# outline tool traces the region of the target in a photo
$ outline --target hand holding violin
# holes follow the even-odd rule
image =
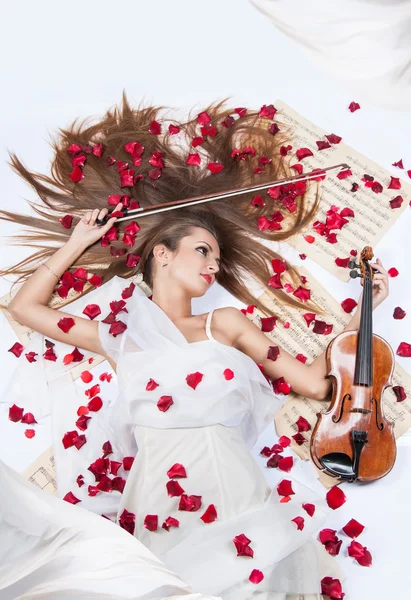
[[[372,308],[373,310],[377,307],[388,297],[389,293],[389,277],[388,273],[383,266],[380,259],[378,257],[376,263],[370,263],[370,265],[376,271],[373,276],[373,283]],[[362,305],[363,292],[361,292],[358,301],[358,306]],[[363,285],[363,279],[359,282]]]

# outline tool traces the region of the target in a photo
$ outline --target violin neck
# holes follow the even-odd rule
[[[359,331],[357,339],[357,348],[354,381],[354,385],[362,385],[371,386],[373,382],[373,343],[372,320],[372,280],[365,278],[363,288],[363,296],[361,312]]]

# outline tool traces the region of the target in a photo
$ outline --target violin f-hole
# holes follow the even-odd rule
[[[338,416],[334,415],[332,416],[332,420],[334,423],[338,423],[341,419],[344,411],[344,404],[346,400],[352,400],[351,396],[348,392],[343,398],[341,402],[340,408],[340,412]]]

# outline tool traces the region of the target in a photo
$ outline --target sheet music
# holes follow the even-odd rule
[[[333,324],[332,332],[328,335],[321,335],[312,333],[312,326],[308,327],[300,311],[292,307],[282,305],[275,300],[268,291],[258,298],[272,308],[273,312],[280,318],[290,322],[292,326],[287,329],[283,327],[275,327],[272,333],[266,333],[275,343],[294,356],[300,353],[304,354],[307,358],[306,364],[311,364],[315,358],[324,352],[332,339],[343,331],[345,327],[351,319],[351,315],[344,312],[340,305],[322,286],[305,267],[298,267],[300,273],[307,278],[307,286],[311,291],[311,298],[321,306],[327,313],[326,317],[319,315],[319,320],[326,320],[327,324]],[[302,434],[308,440],[299,446],[292,439],[292,449],[301,458],[305,460],[310,459],[310,453],[309,449],[311,434],[317,420],[317,413],[325,411],[329,407],[331,397],[326,401],[318,401],[290,392],[282,408],[278,410],[275,419],[276,430],[279,436],[284,435],[290,437],[298,432],[296,422],[301,415],[311,424],[311,430]],[[384,413],[387,419],[394,422],[396,439],[411,427],[411,376],[396,363],[392,379],[392,386],[400,385],[404,387],[407,397],[404,402],[397,402],[395,394],[391,387],[385,389],[382,396]],[[256,309],[249,317],[260,329],[262,313]],[[335,479],[321,473],[320,480],[327,488],[335,484]]]
[[[26,470],[23,475],[27,480],[48,493],[53,494],[57,494],[56,473],[52,446],[37,458]]]
[[[274,105],[278,110],[277,116],[290,130],[291,143],[293,148],[289,154],[290,166],[298,163],[295,153],[298,148],[306,147],[312,151],[314,155],[300,160],[304,168],[303,173],[316,168],[324,168],[335,164],[348,163],[353,176],[341,180],[337,178],[338,171],[328,174],[325,180],[319,183],[321,201],[319,210],[315,217],[315,221],[326,222],[326,213],[333,204],[339,209],[350,208],[354,213],[355,217],[347,217],[348,222],[340,229],[333,229],[338,241],[334,244],[330,243],[312,227],[313,220],[306,229],[292,239],[287,240],[290,245],[316,262],[343,281],[349,281],[349,271],[336,266],[335,259],[348,257],[351,249],[368,245],[374,248],[384,235],[407,208],[411,199],[411,185],[401,178],[401,190],[386,189],[391,180],[391,173],[341,141],[339,144],[332,144],[330,149],[318,150],[316,141],[327,141],[325,134],[336,133],[324,130],[303,117],[282,101],[277,100]],[[382,193],[375,193],[361,180],[365,174],[370,175],[384,187]],[[389,201],[400,195],[404,200],[400,208],[392,209]],[[303,236],[308,234],[315,236],[315,242],[311,244],[305,241]],[[352,193],[351,188],[354,182],[358,183],[358,190]],[[395,177],[400,177],[404,174],[399,170]]]

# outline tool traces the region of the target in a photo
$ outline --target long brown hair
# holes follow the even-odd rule
[[[212,104],[194,117],[190,114],[186,123],[168,118],[171,128],[165,126],[166,116],[160,116],[165,107],[142,106],[132,109],[124,91],[121,104],[107,111],[103,118],[92,124],[87,118],[64,129],[51,142],[54,152],[50,176],[29,171],[14,153],[9,153],[12,168],[35,190],[41,202],[29,202],[37,217],[1,210],[0,218],[27,227],[22,234],[11,236],[11,245],[28,245],[39,249],[12,267],[0,269],[0,275],[18,275],[16,283],[25,281],[39,265],[67,241],[71,232],[59,221],[66,215],[73,215],[73,225],[87,210],[107,207],[109,195],[122,196],[129,207],[146,206],[273,181],[291,175],[289,159],[281,148],[293,135],[278,119],[273,106],[265,106],[259,111],[226,108],[227,99]],[[221,266],[216,278],[218,283],[244,304],[253,304],[266,315],[273,316],[273,311],[252,295],[244,282],[244,277],[250,277],[270,290],[280,303],[322,314],[323,310],[313,300],[301,301],[297,297],[267,283],[274,274],[271,265],[274,258],[285,266],[280,285],[290,283],[294,291],[302,285],[298,271],[257,238],[281,242],[301,232],[314,217],[319,207],[318,185],[310,182],[306,188],[292,184],[275,189],[280,193],[256,198],[252,193],[232,198],[147,216],[140,220],[125,245],[122,240],[129,221],[118,224],[118,233],[102,244],[101,240],[88,247],[72,267],[83,267],[107,281],[116,275],[127,278],[140,272],[150,289],[153,283],[153,247],[162,242],[172,251],[176,250],[182,237],[190,234],[193,226],[203,227],[215,236],[221,251]],[[201,166],[186,164],[188,154],[200,154]],[[73,182],[69,175],[74,172],[75,163],[80,181]],[[60,299],[53,296],[56,307],[66,304]],[[123,175],[129,175],[129,184],[125,190]]]

